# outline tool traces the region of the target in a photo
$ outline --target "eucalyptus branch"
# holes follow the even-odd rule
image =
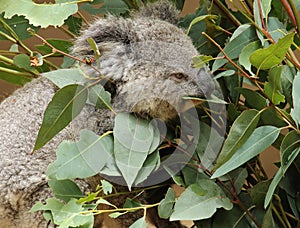
[[[13,65],[14,63],[14,61],[13,60],[2,55],[0,55],[0,61],[5,62],[5,63]]]
[[[254,83],[261,92],[264,92],[262,88],[260,86],[256,79],[257,78],[252,77],[247,73],[237,64],[230,58],[227,55],[221,46],[208,35],[207,33],[203,32],[201,33],[214,44],[221,52],[228,61],[237,69],[241,72],[241,75],[245,77]]]
[[[0,71],[3,72],[16,75],[23,76],[31,78],[34,76],[37,76],[33,73],[31,74],[26,72],[22,72],[18,71],[3,67],[0,67]]]
[[[127,212],[139,210],[143,209],[144,210],[150,208],[159,206],[160,203],[154,203],[156,204],[145,205],[137,207],[127,208],[118,208],[114,209],[98,210],[92,210],[80,212],[82,214],[88,214],[92,212],[93,212],[94,215],[105,213],[121,212],[124,211],[122,212]]]
[[[31,57],[33,53],[22,41],[14,31],[2,18],[0,18],[0,22],[3,26],[6,31],[9,32],[12,37],[15,41],[11,40],[13,39],[8,39],[11,41],[18,44],[27,51],[30,55]]]
[[[215,3],[219,9],[233,22],[233,25],[234,23],[237,27],[241,25],[241,22],[229,11],[228,7],[227,7],[220,1],[214,1],[214,5]]]
[[[287,225],[287,227],[291,228],[291,226],[287,218],[283,207],[282,204],[280,197],[276,194],[274,194],[274,197],[278,203],[279,208],[281,212],[283,219]]]
[[[290,0],[281,0],[282,3],[289,16],[291,20],[293,25],[295,26],[298,35],[300,38],[300,20],[298,12],[295,6],[294,1]]]
[[[10,41],[14,43],[17,43],[16,39],[15,39],[7,34],[1,31],[0,32],[0,36],[1,36]]]

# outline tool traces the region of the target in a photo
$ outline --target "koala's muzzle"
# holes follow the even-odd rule
[[[198,91],[197,97],[206,98],[210,96],[213,92],[215,89],[215,84],[209,71],[207,67],[204,67],[199,70],[197,75],[198,79],[197,81]]]

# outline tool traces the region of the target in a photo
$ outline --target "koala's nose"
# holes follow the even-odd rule
[[[206,67],[204,67],[200,69],[198,73],[198,78],[199,96],[202,97],[209,97],[213,92],[215,88],[215,84],[212,78],[212,76],[209,72],[208,68]]]

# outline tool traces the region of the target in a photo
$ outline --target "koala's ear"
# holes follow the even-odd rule
[[[121,18],[118,18],[113,16],[109,16],[106,18],[101,18],[96,20],[88,29],[84,30],[80,36],[75,40],[73,49],[72,51],[74,55],[83,57],[87,55],[91,55],[92,51],[90,46],[87,41],[87,38],[92,38],[96,42],[98,47],[100,51],[108,51],[107,44],[121,44],[128,45],[133,41],[135,36],[132,27],[132,21]]]

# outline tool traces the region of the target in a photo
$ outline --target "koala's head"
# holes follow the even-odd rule
[[[93,56],[93,52],[87,42],[87,38],[93,38],[97,44],[99,50],[101,54],[100,61],[100,71],[103,76],[112,81],[115,85],[116,89],[113,101],[113,107],[118,111],[127,111],[162,119],[167,120],[171,119],[181,112],[185,103],[182,97],[187,96],[206,97],[210,95],[214,89],[214,84],[206,66],[201,69],[192,68],[192,57],[198,54],[191,41],[187,35],[177,27],[167,22],[161,20],[138,17],[131,19],[123,19],[110,16],[106,19],[99,19],[82,34],[75,42],[73,52],[77,55],[83,58],[87,56]],[[100,74],[89,66],[81,66],[87,74],[93,76]]]

